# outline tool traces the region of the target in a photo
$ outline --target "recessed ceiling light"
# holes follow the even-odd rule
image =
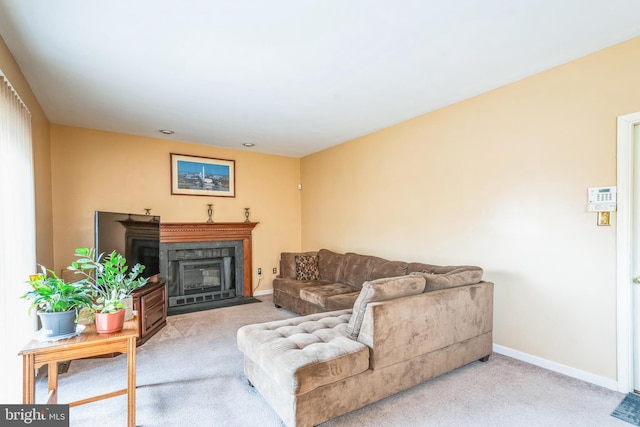
[[[253,147],[256,145],[253,143],[243,143],[242,145],[246,147]]]
[[[167,135],[171,135],[175,133],[175,132],[171,130],[162,129],[158,131],[161,133]]]

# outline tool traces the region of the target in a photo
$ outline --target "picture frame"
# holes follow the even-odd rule
[[[230,160],[172,153],[170,154],[171,164],[171,194],[178,195],[210,196],[219,197],[235,197],[235,160]]]

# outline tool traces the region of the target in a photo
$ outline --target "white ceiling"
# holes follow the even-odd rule
[[[301,157],[476,95],[640,35],[640,0],[189,0],[0,0],[0,32],[52,123],[241,149],[243,143],[255,143],[254,151],[296,157]],[[175,135],[162,136],[158,129],[174,129]]]

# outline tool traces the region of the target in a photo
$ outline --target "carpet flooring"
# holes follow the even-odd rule
[[[264,302],[171,316],[166,327],[137,350],[137,426],[169,427],[282,427],[282,422],[256,390],[249,386],[243,374],[242,356],[236,345],[236,331],[241,325],[292,317],[293,313],[273,307],[271,295],[258,297]],[[379,426],[418,427],[472,426],[487,427],[515,426],[538,427],[558,426],[629,427],[628,423],[610,415],[625,396],[619,393],[571,378],[494,353],[487,363],[476,362],[363,408],[322,424],[322,427]],[[108,359],[75,360],[70,364],[68,372],[59,376],[59,401],[72,401],[123,388],[126,384],[126,355]],[[70,427],[126,426],[126,395],[70,408]],[[46,397],[46,377],[37,381],[37,404]]]

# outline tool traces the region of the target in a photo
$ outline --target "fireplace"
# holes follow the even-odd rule
[[[168,299],[168,314],[176,314],[242,303],[242,299],[252,296],[251,279],[251,231],[257,223],[175,224],[161,223],[160,275],[167,279]]]

